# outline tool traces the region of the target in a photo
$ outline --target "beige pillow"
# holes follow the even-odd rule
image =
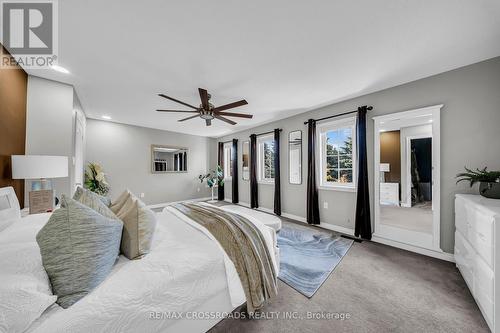
[[[149,209],[139,200],[133,196],[129,196],[121,208],[116,214],[119,219],[122,220],[124,226],[123,229],[120,250],[128,259],[139,259],[150,252],[154,232],[156,225],[156,218],[154,212]]]
[[[133,196],[133,195],[128,189],[123,192],[120,195],[110,206],[109,208],[113,211],[113,213],[117,214],[118,212],[123,206],[126,202],[129,197]]]

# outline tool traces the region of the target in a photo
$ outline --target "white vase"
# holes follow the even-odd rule
[[[211,189],[211,200],[209,202],[213,203],[218,201],[216,200],[214,200],[214,190],[215,186],[212,186]]]

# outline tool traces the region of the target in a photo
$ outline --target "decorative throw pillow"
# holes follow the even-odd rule
[[[138,199],[130,195],[125,203],[121,208],[117,215],[123,222],[123,230],[121,244],[121,251],[128,259],[140,259],[150,251],[154,232],[156,225],[156,218],[154,212],[149,209]]]
[[[132,196],[133,198],[133,194],[128,190],[123,191],[120,195],[116,200],[116,201],[111,204],[110,208],[113,212],[113,213],[117,214],[118,212],[123,206],[126,202],[128,198]]]
[[[121,221],[115,218],[106,217],[89,207],[62,195],[62,207],[54,212],[47,223],[39,232],[36,237],[41,253],[43,265],[50,279],[53,293],[58,296],[57,302],[62,308],[67,308],[82,298],[101,283],[110,272],[119,253],[121,236],[123,225]]]
[[[90,207],[99,212],[102,206],[106,208],[102,208],[105,212],[110,211],[109,207],[111,204],[111,200],[108,198],[78,186],[74,194],[73,199]]]

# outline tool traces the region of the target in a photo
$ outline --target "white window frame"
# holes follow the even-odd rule
[[[273,133],[268,135],[263,135],[258,137],[257,140],[257,179],[258,183],[263,184],[267,184],[271,185],[274,184],[274,178],[265,178],[264,175],[264,143],[269,141],[273,141],[274,144],[274,137]]]
[[[223,144],[224,168],[223,170],[224,174],[224,180],[227,181],[232,181],[231,169],[232,167],[231,161],[232,151],[232,142],[228,142]]]
[[[356,121],[356,116],[331,121],[320,124],[317,128],[317,145],[319,154],[317,156],[318,168],[319,188],[325,190],[333,190],[353,192],[356,192],[357,174],[357,144]],[[326,181],[327,172],[326,167],[327,163],[326,148],[326,133],[333,130],[337,130],[346,127],[350,127],[352,130],[352,160],[353,166],[352,170],[353,174],[353,183],[329,182]]]

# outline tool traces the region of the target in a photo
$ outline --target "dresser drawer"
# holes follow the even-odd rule
[[[467,219],[466,202],[461,198],[456,198],[455,201],[455,225],[457,230],[461,232],[463,236],[467,238],[469,230],[468,226],[467,225]]]
[[[494,268],[493,262],[494,256],[494,247],[490,246],[486,240],[480,235],[474,232],[471,235],[471,242],[472,246],[475,250],[480,258],[482,258],[488,266],[492,269]]]
[[[490,267],[480,258],[476,256],[476,260],[474,262],[474,288],[476,291],[480,290],[492,301],[494,298],[494,273]]]
[[[473,230],[479,235],[486,245],[490,246],[494,245],[493,241],[494,225],[494,217],[490,215],[486,214],[481,211],[476,209],[474,213],[474,220],[471,222]]]
[[[480,308],[483,315],[489,326],[492,331],[493,329],[494,319],[494,304],[489,297],[489,295],[481,289],[479,289],[475,291],[474,297],[476,300]]]
[[[455,258],[456,264],[462,274],[463,277],[473,294],[474,284],[474,262],[475,256],[474,251],[468,242],[464,238],[459,231],[455,231]]]

